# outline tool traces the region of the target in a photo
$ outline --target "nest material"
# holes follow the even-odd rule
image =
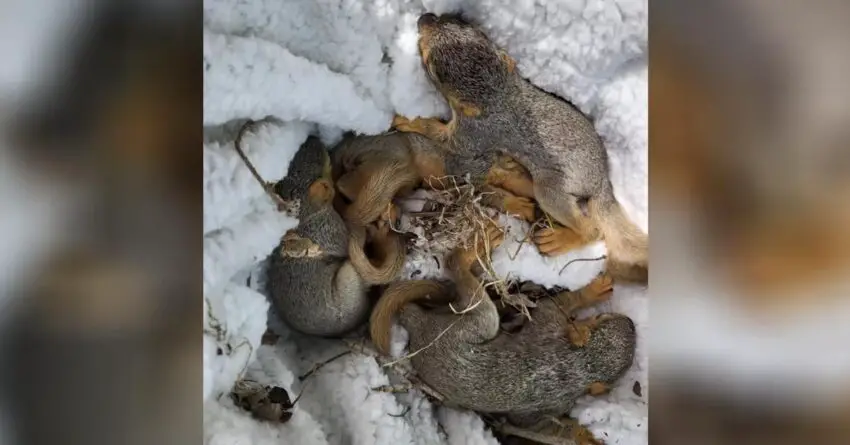
[[[442,189],[429,192],[421,211],[406,212],[399,230],[413,235],[410,249],[431,255],[445,256],[457,248],[469,248],[476,240],[487,240],[487,227],[497,223],[498,212],[481,203],[484,193],[478,191],[467,179],[450,176],[437,179],[443,185]],[[497,276],[490,260],[492,252],[488,244],[484,250],[484,254],[479,259],[479,263],[484,273],[484,286],[500,302],[514,307],[529,319],[528,307],[534,307],[533,303],[521,293],[509,291],[509,283]]]
[[[463,180],[455,177],[447,177],[438,179],[446,186],[444,190],[435,190],[428,193],[421,211],[406,212],[400,230],[413,234],[412,248],[423,253],[434,255],[444,255],[459,247],[468,247],[476,233],[485,234],[486,227],[493,222],[496,215],[493,210],[485,207],[481,204],[482,195],[476,192],[474,186]]]

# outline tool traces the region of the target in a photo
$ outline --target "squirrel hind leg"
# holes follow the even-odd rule
[[[534,183],[530,172],[523,166],[508,156],[500,155],[487,173],[486,179],[486,183],[490,186],[502,189],[516,196],[530,199],[535,197]]]
[[[531,199],[523,197],[517,196],[504,189],[488,185],[485,185],[482,189],[482,203],[487,206],[510,215],[514,215],[529,223],[533,223],[536,219],[536,205]]]
[[[583,209],[586,204],[581,203],[582,198],[572,194],[568,193],[560,188],[547,184],[543,181],[536,181],[534,185],[535,198],[538,202],[541,208],[557,222],[565,227],[571,229],[587,238],[591,233],[589,221]]]

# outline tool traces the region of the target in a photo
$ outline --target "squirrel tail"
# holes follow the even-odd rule
[[[370,322],[370,335],[375,346],[382,354],[388,355],[390,351],[391,329],[393,317],[407,304],[415,301],[432,299],[437,300],[445,299],[450,295],[443,284],[433,280],[411,280],[394,282],[384,292],[371,313]]]
[[[615,281],[619,281],[646,284],[648,280],[648,236],[635,224],[630,220],[617,200],[612,195],[598,200],[591,199],[588,203],[588,208],[590,215],[600,230],[608,251],[607,272]]]
[[[366,242],[366,228],[362,226],[355,226],[350,228],[350,237],[348,247],[349,260],[366,283],[370,285],[387,284],[397,279],[403,267],[406,256],[406,245],[403,238],[394,232],[390,233],[382,243],[385,255],[381,264],[376,267],[369,259],[364,250]]]
[[[365,225],[378,219],[399,191],[406,187],[413,187],[421,181],[419,174],[408,162],[395,160],[384,164],[372,171],[367,173],[369,176],[362,188],[357,193],[355,200],[346,211],[346,219],[354,224]]]

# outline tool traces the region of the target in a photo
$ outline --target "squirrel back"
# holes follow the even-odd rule
[[[648,237],[626,216],[614,195],[609,176],[607,152],[590,119],[568,102],[534,86],[516,71],[516,62],[476,27],[455,16],[432,17],[419,21],[419,46],[428,76],[447,99],[453,111],[453,119],[445,128],[445,135],[453,153],[462,153],[465,164],[449,164],[449,174],[463,174],[470,169],[480,177],[501,153],[516,160],[530,172],[534,188],[534,198],[543,210],[564,226],[574,230],[586,242],[604,239],[611,255],[609,274],[620,280],[646,281],[648,262]]]
[[[285,236],[269,258],[267,288],[276,313],[292,328],[307,334],[323,336],[340,336],[365,322],[370,310],[370,302],[366,293],[370,284],[385,283],[398,277],[406,254],[402,240],[393,233],[384,239],[386,254],[382,264],[374,265],[365,254],[365,233],[352,233],[346,223],[333,206],[334,190],[330,157],[325,147],[318,138],[311,136],[299,149],[290,164],[287,175],[275,184],[274,189],[284,200],[299,200],[299,225]]]
[[[401,324],[409,333],[409,351],[416,351],[410,359],[418,377],[452,404],[481,412],[509,414],[516,418],[564,415],[571,409],[576,399],[587,393],[593,384],[610,385],[622,376],[632,364],[636,345],[636,333],[633,321],[625,316],[615,314],[595,328],[587,343],[581,347],[572,345],[565,334],[570,321],[555,301],[543,299],[519,332],[508,334],[499,332],[499,315],[494,303],[487,297],[471,311],[458,315],[444,308],[426,310],[411,302],[419,300],[445,301],[453,295],[448,285],[430,280],[392,283],[376,307],[370,320],[373,340],[380,349],[386,350],[389,343],[388,337],[378,332],[388,332],[392,310],[396,310]]]

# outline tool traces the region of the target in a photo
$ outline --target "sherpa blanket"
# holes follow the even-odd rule
[[[573,102],[593,119],[610,155],[611,177],[617,196],[632,219],[647,231],[647,0],[441,0],[410,1],[404,0],[204,0],[204,248],[204,421],[206,442],[212,444],[497,444],[477,414],[434,406],[416,391],[398,395],[371,390],[390,381],[373,357],[354,353],[328,363],[302,383],[297,377],[346,348],[337,341],[315,339],[293,333],[268,318],[269,305],[261,291],[262,263],[285,231],[298,222],[278,212],[234,152],[233,142],[240,120],[274,115],[286,123],[260,129],[245,150],[265,179],[282,178],[295,151],[311,132],[332,144],[346,129],[374,135],[388,129],[393,113],[414,116],[447,115],[447,106],[425,77],[416,48],[416,18],[424,11],[439,13],[461,11],[483,25],[486,32],[517,60],[520,73],[538,86]],[[571,414],[608,444],[647,444],[647,301],[645,288],[616,286],[612,300],[597,310],[623,312],[635,320],[640,341],[634,366],[609,395],[581,399]],[[557,258],[542,258],[534,247],[510,235],[492,258],[497,273],[550,286],[580,287],[604,267],[601,261],[580,261],[563,268],[572,259],[598,257],[606,251],[602,242]],[[234,405],[226,394],[240,376],[285,388],[293,398],[304,390],[290,421],[278,425],[255,421]],[[428,259],[412,254],[405,273],[420,269],[427,277],[441,274]],[[260,343],[268,321],[282,337],[274,347]],[[512,233],[523,233],[522,223],[511,219]],[[402,353],[404,335],[396,335],[396,352]]]

